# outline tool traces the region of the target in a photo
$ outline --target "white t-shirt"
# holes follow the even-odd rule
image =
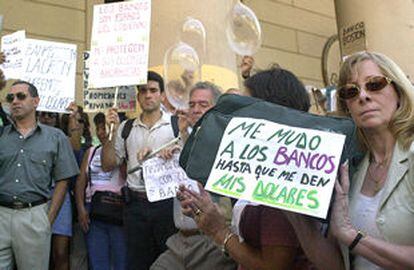
[[[376,217],[383,190],[381,190],[373,197],[369,197],[359,192],[354,200],[355,202],[351,205],[350,212],[351,220],[355,228],[367,233],[371,236],[379,239],[383,239],[377,227],[376,222]],[[379,267],[368,260],[361,256],[355,256],[353,263],[353,269],[358,270],[382,270],[383,268]]]
[[[145,147],[148,147],[153,150],[158,148],[174,139],[174,133],[171,124],[171,115],[166,113],[162,113],[162,117],[149,129],[138,117],[134,120],[130,134],[126,140],[128,155],[127,166],[128,170],[138,165],[139,165],[137,158],[137,153]],[[127,175],[127,179],[128,187],[134,191],[145,192],[145,183],[140,170]],[[115,144],[115,148],[117,163],[119,165],[121,164],[122,160],[126,158],[125,147],[124,140],[121,135],[126,122],[125,120],[118,129]]]
[[[88,183],[86,191],[86,202],[90,202],[93,194],[97,191],[109,191],[120,194],[120,190],[124,185],[125,181],[121,178],[118,166],[114,170],[107,172],[102,171],[101,156],[102,148],[103,147],[99,146],[94,153],[95,147],[91,147],[89,151],[88,162],[90,165],[90,176],[92,184]],[[86,173],[88,174],[89,167],[86,167]]]

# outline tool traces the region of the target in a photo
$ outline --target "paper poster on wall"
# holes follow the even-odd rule
[[[143,177],[145,181],[145,186],[148,199],[151,202],[159,201],[175,197],[179,186],[182,184],[191,190],[199,192],[197,182],[188,178],[184,170],[179,165],[178,159],[180,154],[176,153],[171,159],[165,160],[159,157],[155,157],[147,160],[143,163]]]
[[[271,122],[266,120],[240,117],[234,117],[227,126],[219,147],[212,170],[206,184],[207,190],[227,196],[242,199],[269,206],[321,218],[326,218],[342,151],[345,139],[344,135],[309,129],[292,127]]]
[[[94,9],[92,33],[91,46],[89,88],[98,88],[131,85],[145,84],[147,79],[148,58],[149,50],[150,19],[151,13],[151,0],[136,0],[129,2],[122,2],[110,4],[95,5]]]
[[[7,80],[8,79],[17,79],[21,78],[22,71],[23,57],[23,53],[25,46],[25,40],[26,36],[24,30],[21,30],[8,35],[3,36],[1,39],[1,51],[6,55],[6,60],[1,66],[2,69]]]
[[[345,60],[346,56],[350,55],[357,52],[366,50],[366,41],[365,24],[362,20],[361,22],[357,22],[351,25],[341,28],[340,34],[341,48],[343,60]]]
[[[113,107],[113,105],[115,98],[115,87],[101,88],[96,89],[88,88],[89,68],[89,58],[90,54],[86,50],[83,54],[84,63],[83,76],[84,85],[83,106],[85,112],[103,112]],[[136,90],[135,86],[120,86],[119,88],[117,100],[117,107],[119,112],[135,111],[136,107]]]
[[[76,63],[76,44],[71,44],[31,39],[25,39],[25,48],[23,57],[22,72],[21,79],[28,81],[35,85],[39,91],[40,103],[37,109],[40,111],[61,112],[65,112],[70,103],[75,100],[75,85]]]

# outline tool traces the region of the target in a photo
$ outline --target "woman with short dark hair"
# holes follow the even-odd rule
[[[195,217],[198,213],[200,217],[195,219],[199,228],[219,245],[223,246],[229,254],[239,265],[239,270],[246,269],[268,269],[277,270],[284,269],[288,270],[295,269],[312,269],[312,266],[302,252],[300,245],[293,228],[281,210],[265,206],[249,204],[238,200],[233,210],[233,221],[238,228],[237,231],[244,240],[243,242],[228,228],[223,217],[212,202],[208,193],[202,188],[200,194],[196,194],[183,187],[177,196],[182,199],[183,212],[187,215]],[[279,68],[273,68],[256,73],[245,80],[246,93],[254,97],[280,105],[307,112],[310,106],[310,100],[305,88],[292,72]],[[197,213],[188,205],[192,203],[195,198],[201,204],[196,206],[203,209]],[[236,220],[241,222],[234,222]]]

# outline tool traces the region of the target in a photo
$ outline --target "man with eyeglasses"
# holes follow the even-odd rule
[[[35,112],[40,100],[35,86],[25,81],[16,81],[11,87],[6,97],[6,101],[10,104],[10,110],[13,123],[5,128],[0,138],[0,269],[12,269],[15,262],[19,270],[40,269],[48,269],[50,248],[51,227],[63,201],[67,186],[67,179],[78,174],[79,170],[67,138],[60,130],[41,124],[37,122]],[[50,191],[53,179],[55,179],[55,192],[50,199]],[[51,198],[50,207],[46,204]]]

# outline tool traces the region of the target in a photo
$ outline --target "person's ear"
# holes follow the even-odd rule
[[[37,108],[40,102],[40,98],[37,96],[38,97],[34,97],[33,100],[33,101],[35,108]]]

